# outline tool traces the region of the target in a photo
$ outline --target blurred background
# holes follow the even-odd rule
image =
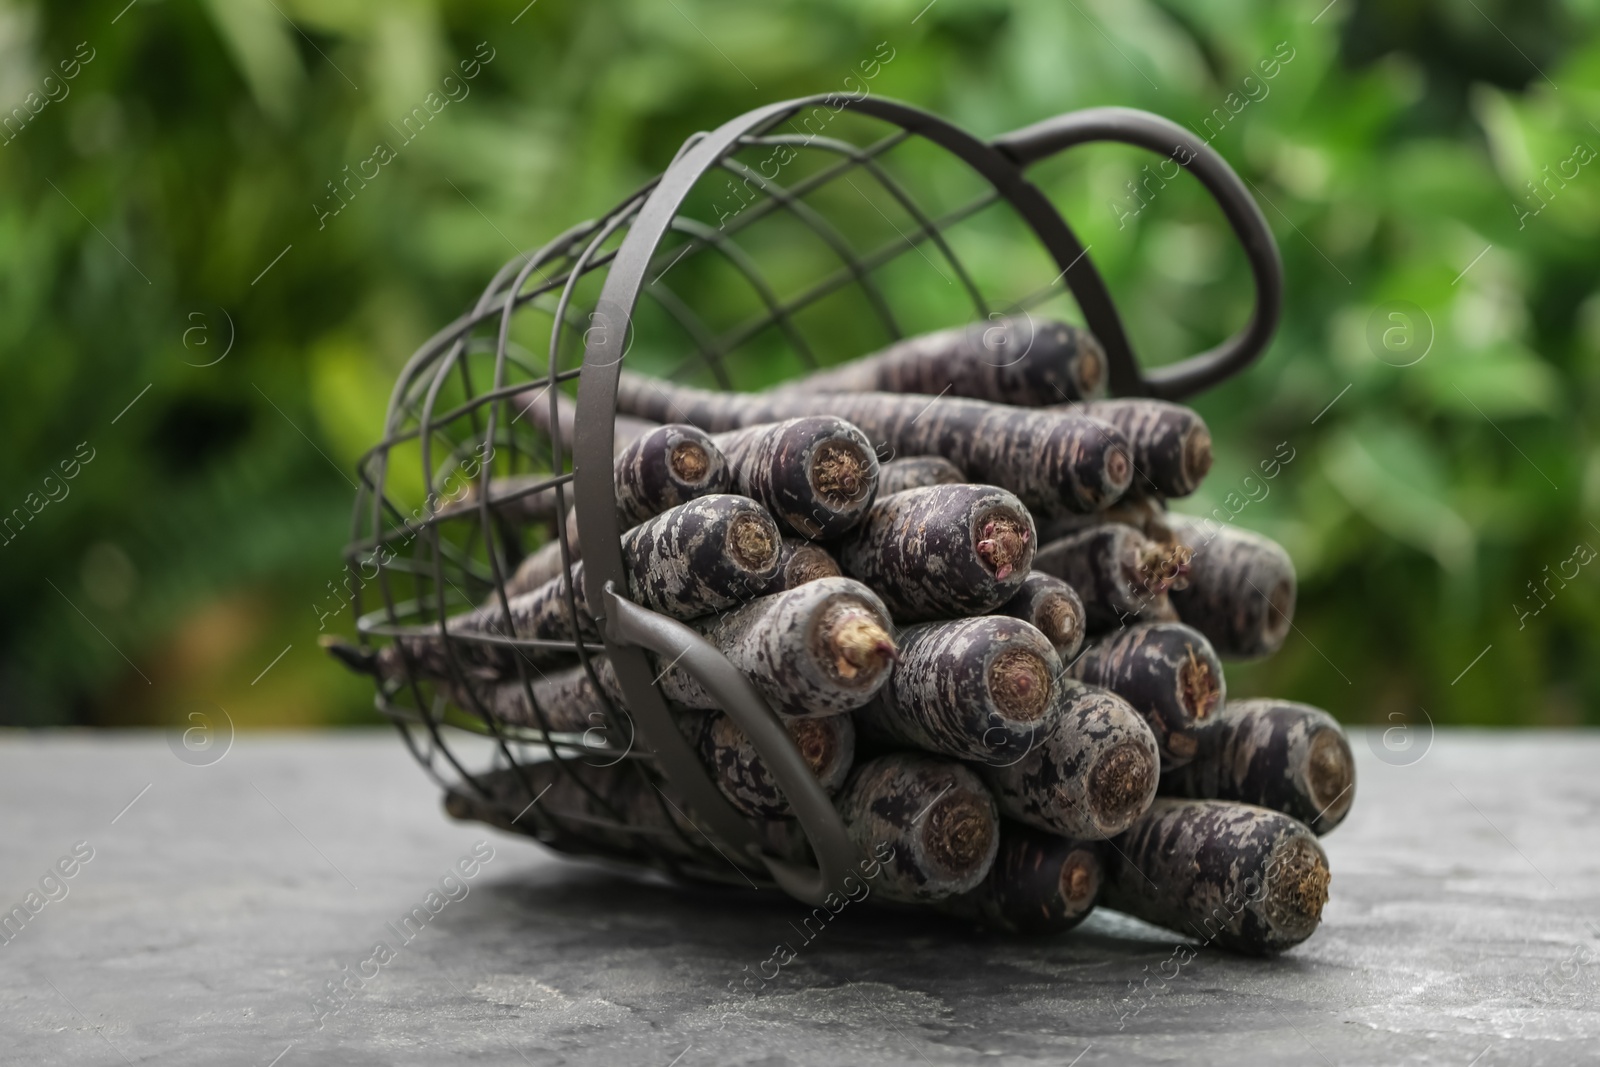
[[[1290,696],[1326,707],[1346,721],[1551,725],[1600,722],[1600,570],[1586,566],[1600,542],[1600,452],[1591,438],[1600,358],[1600,41],[1595,0],[1267,1],[959,0],[739,4],[730,0],[473,2],[302,0],[115,0],[87,5],[0,4],[0,423],[0,512],[16,517],[0,540],[0,722],[11,725],[174,725],[193,708],[223,707],[240,728],[377,723],[370,685],[331,664],[316,639],[353,628],[337,598],[357,457],[378,438],[393,378],[418,344],[465,309],[502,262],[609,208],[668,164],[687,136],[771,100],[851,89],[861,61],[884,57],[869,91],[923,106],[986,138],[1073,108],[1115,104],[1151,109],[1199,131],[1252,185],[1284,253],[1289,302],[1276,343],[1254,369],[1197,400],[1218,444],[1216,466],[1190,510],[1222,506],[1287,546],[1302,578],[1296,633],[1273,661],[1229,669],[1230,694]],[[1181,179],[1144,203],[1128,188],[1157,157],[1111,146],[1079,150],[1040,177],[1108,280],[1138,350],[1151,365],[1182,357],[1232,333],[1251,303],[1243,257],[1197,184]],[[411,139],[394,125],[472,59],[480,63]],[[333,186],[359,165],[381,173],[343,196]],[[1260,463],[1292,456],[1265,482]]]

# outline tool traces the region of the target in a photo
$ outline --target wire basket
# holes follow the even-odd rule
[[[620,367],[727,389],[759,388],[921,331],[1074,303],[1107,355],[1110,392],[1180,399],[1232,375],[1260,355],[1278,324],[1282,267],[1267,225],[1236,175],[1216,153],[1180,126],[1148,113],[1112,108],[1070,113],[986,142],[924,111],[885,99],[818,97],[767,105],[689,139],[666,171],[607,213],[504,265],[471,309],[427,341],[406,364],[392,393],[382,441],[363,457],[348,562],[361,643],[436,633],[455,672],[473,641],[513,647],[524,688],[554,651],[594,672],[595,656],[609,656],[629,710],[609,704],[604,720],[581,735],[510,725],[478,702],[407,667],[405,680],[381,685],[376,704],[439,786],[493,810],[496,822],[563,851],[651,866],[681,878],[773,885],[810,904],[842,886],[859,859],[838,816],[773,712],[742,675],[694,630],[627,600],[613,481],[615,402]],[[1255,306],[1247,326],[1221,346],[1152,372],[1141,372],[1107,290],[1080,240],[1024,171],[1066,148],[1094,141],[1122,141],[1174,159],[1208,188],[1244,248],[1255,283]],[[805,841],[786,850],[726,802],[675,724],[646,653],[679,654],[682,663],[748,736],[792,806]],[[564,563],[575,558],[565,518],[576,507],[587,602],[603,636],[597,644],[446,632],[445,617],[488,601],[506,610],[505,580],[543,536],[558,539]],[[636,776],[662,817],[642,819],[593,789],[579,762]],[[582,818],[543,806],[531,767],[547,763],[590,800]],[[501,509],[519,498],[551,501],[548,529],[508,522]],[[577,387],[572,454],[563,446],[559,400]],[[484,787],[486,770],[512,771],[526,788],[511,796]],[[517,488],[491,498],[490,480]]]

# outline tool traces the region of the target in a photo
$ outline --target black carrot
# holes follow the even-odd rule
[[[1060,579],[1036,569],[1028,574],[1018,592],[996,611],[1000,614],[1009,615],[1030,622],[1050,641],[1063,663],[1070,662],[1080,649],[1085,635],[1085,609],[1082,601],[1071,585]]]
[[[1182,405],[1146,398],[1123,398],[1095,401],[1081,405],[1085,413],[1114,425],[1126,436],[1131,448],[1135,472],[1129,494],[1162,498],[1187,496],[1196,490],[1212,465],[1212,441],[1206,424],[1196,412]]]
[[[1220,710],[1225,699],[1225,682],[1220,661],[1204,635],[1180,623],[1148,623],[1117,631],[1084,652],[1073,667],[1073,673],[1083,681],[1112,690],[1129,702],[1148,722],[1161,749],[1163,771],[1178,767],[1192,759],[1197,751],[1196,728]]]
[[[893,857],[885,861],[873,888],[887,899],[908,902],[935,900],[973,889],[990,870],[998,845],[998,820],[993,799],[973,772],[959,763],[918,754],[894,752],[856,767],[836,804],[852,839],[865,854],[881,855],[880,846],[892,847]]]
[[[1122,832],[1149,804],[1157,788],[1160,755],[1151,729],[1128,703],[1113,693],[1064,678],[1060,683],[1062,708],[1053,730],[1041,734],[1023,757],[1004,764],[986,763],[978,768],[992,789],[1002,814],[1048,832],[1088,840],[1100,840]]]
[[[1000,615],[911,626],[899,634],[900,660],[883,695],[855,713],[863,734],[883,746],[914,748],[951,757],[997,763],[1013,762],[1056,727],[1061,706],[1056,679],[1062,671],[1053,647],[1037,629],[1021,620]]]
[[[1075,928],[1094,908],[1104,876],[1097,843],[1081,841],[1042,831],[1002,818],[998,853],[990,872],[976,889],[937,903],[940,910],[1005,932],[1029,934],[1056,934]]]
[[[878,496],[885,496],[908,489],[935,485],[964,483],[968,481],[960,469],[948,460],[940,456],[911,456],[890,460],[880,465],[878,487]]]
[[[1319,924],[1330,880],[1326,857],[1315,836],[1303,824],[1278,812],[1245,804],[1161,797],[1105,854],[1106,872],[1101,904],[1225,949],[1253,955],[1286,950],[1309,937]]]
[[[725,797],[742,813],[753,818],[772,819],[793,815],[791,806],[745,733],[727,716],[719,712],[706,713],[689,735]],[[847,777],[854,759],[855,731],[850,715],[785,720],[784,726],[811,771],[826,792],[837,793]]]
[[[1172,590],[1171,601],[1180,618],[1206,635],[1221,656],[1228,658],[1252,659],[1270,655],[1280,649],[1292,626],[1297,590],[1295,567],[1284,548],[1261,534],[1207,520],[1174,514],[1166,517],[1175,540],[1193,552],[1187,588]]]
[[[863,525],[837,547],[843,571],[871,586],[885,601],[897,620],[907,622],[989,612],[1009,600],[1023,583],[1033,559],[1036,538],[1032,517],[1014,495],[992,486],[960,484],[912,489],[883,498],[871,508]]]
[[[1018,495],[1028,507],[1049,515],[1065,511],[1092,512],[1108,506],[1126,490],[1133,474],[1128,440],[1110,424],[1077,412],[1019,408],[963,398],[881,393],[822,394],[799,390],[767,394],[736,394],[694,389],[622,372],[617,400],[621,409],[647,416],[668,415],[714,432],[812,414],[832,414],[856,424],[882,455],[942,455],[975,481],[1000,486]]]
[[[905,339],[884,350],[779,386],[781,390],[800,389],[817,392],[881,392],[933,394],[948,390],[952,395],[1026,407],[1050,405],[1102,395],[1107,381],[1107,360],[1097,340],[1084,329],[1061,321],[1039,320],[1023,313]]]
[[[834,538],[856,527],[875,496],[879,470],[878,458],[862,432],[842,419],[828,415],[813,415],[719,433],[712,439],[727,459],[735,491],[761,502],[784,527],[808,539]]]
[[[819,579],[777,594],[761,597],[719,616],[708,616],[691,623],[749,678],[778,713],[797,717],[837,715],[867,703],[887,682],[897,653],[890,618],[881,600],[867,586],[845,577]],[[681,667],[664,656],[657,682],[667,699],[690,708],[715,708],[715,700]]]
[[[1139,621],[1169,620],[1176,617],[1167,592],[1187,579],[1190,553],[1185,546],[1151,540],[1132,527],[1118,523],[1103,523],[1087,527],[1042,546],[1035,555],[1033,567],[1067,582],[1081,596],[1088,633],[1094,634]]]
[[[1191,763],[1163,776],[1159,790],[1163,795],[1240,801],[1280,811],[1304,823],[1321,836],[1343,821],[1354,798],[1355,766],[1349,743],[1337,721],[1326,712],[1305,704],[1269,699],[1230,701],[1220,712],[1195,730],[1198,749]]]

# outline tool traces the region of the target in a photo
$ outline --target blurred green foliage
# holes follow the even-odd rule
[[[0,550],[0,722],[120,725],[182,722],[188,709],[223,706],[240,726],[372,722],[370,687],[331,665],[316,647],[319,607],[340,575],[356,457],[377,438],[393,377],[417,344],[464,309],[501,262],[608,208],[667,164],[687,136],[770,100],[836,90],[881,41],[896,50],[871,91],[913,102],[987,137],[1072,109],[1111,103],[1151,109],[1201,131],[1253,186],[1284,251],[1289,304],[1277,342],[1255,369],[1198,400],[1218,443],[1212,479],[1189,510],[1224,506],[1230,492],[1255,494],[1237,520],[1281,539],[1301,569],[1298,627],[1277,659],[1230,670],[1230,691],[1305,698],[1357,723],[1425,710],[1437,722],[1548,724],[1600,721],[1600,659],[1594,657],[1600,571],[1543,584],[1583,542],[1600,545],[1600,453],[1591,439],[1600,356],[1600,167],[1579,158],[1600,146],[1600,49],[1594,0],[1375,2],[881,0],[877,3],[616,0],[605,4],[317,0],[116,0],[104,5],[0,5],[0,103],[9,118],[0,130],[1,509],[39,508]],[[1136,211],[1127,186],[1153,158],[1113,147],[1083,150],[1038,176],[1093,250],[1142,354],[1159,363],[1211,345],[1234,330],[1250,306],[1244,263],[1208,199],[1183,179]],[[474,55],[488,62],[348,203],[329,186],[395,138],[396,124]],[[1244,483],[1283,441],[1295,456],[1271,481]],[[1006,270],[1003,250],[977,269]]]

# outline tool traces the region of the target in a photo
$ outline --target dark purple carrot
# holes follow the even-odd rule
[[[732,394],[682,387],[623,371],[619,384],[618,407],[640,415],[666,415],[715,431],[813,414],[832,414],[856,424],[881,454],[944,456],[975,481],[1005,487],[1042,514],[1051,515],[1065,511],[1092,512],[1108,506],[1127,489],[1133,472],[1127,439],[1110,424],[1077,412],[1025,409],[961,398],[877,393],[821,394],[802,389],[768,394]]]
[[[549,437],[559,437],[565,458],[571,459],[576,439],[577,406],[575,401],[564,393],[557,391],[555,395],[557,414],[553,423],[550,414],[550,392],[546,386],[541,386],[515,395],[512,399],[514,410],[514,421],[526,420]],[[660,424],[677,421],[670,417],[651,420],[618,413],[614,421],[614,452],[620,453],[636,440],[653,430]]]
[[[751,589],[765,588],[777,573],[780,537],[776,524],[758,504],[744,497],[721,494],[702,497],[672,509],[627,531],[620,540],[631,600],[674,618],[691,619],[748,600]],[[543,585],[508,600],[509,618],[496,601],[449,619],[448,629],[452,636],[470,638],[453,642],[458,658],[466,662],[472,678],[499,682],[515,676],[518,660],[534,666],[558,661],[571,654],[571,650],[519,647],[470,637],[516,638],[552,641],[595,640],[600,635],[586,601],[582,561],[572,565],[569,585],[577,606],[576,617],[568,607],[568,576],[558,575]],[[384,678],[404,674],[399,650],[407,652],[423,675],[452,679],[448,649],[437,631],[420,628],[379,653],[375,673]]]
[[[906,902],[931,901],[968,891],[981,882],[993,863],[998,843],[998,821],[993,800],[973,771],[957,763],[914,753],[892,753],[856,767],[836,804],[852,839],[864,854],[881,855],[883,845],[893,850],[892,858],[885,860],[875,888],[886,899]]]
[[[623,448],[615,460],[614,472],[619,526],[624,530],[669,509],[697,497],[731,491],[732,477],[726,458],[703,430],[684,424],[670,424],[652,427]],[[493,479],[489,486],[491,503],[499,513],[521,523],[555,519],[555,494],[553,489],[530,495],[514,496],[520,489],[550,479],[547,474],[526,474]],[[566,498],[568,539],[575,560],[579,543],[570,489]]]
[[[1205,634],[1220,655],[1229,658],[1252,659],[1271,655],[1281,647],[1292,625],[1297,589],[1295,569],[1286,551],[1279,544],[1260,534],[1208,520],[1173,514],[1166,517],[1175,540],[1193,552],[1187,588],[1172,591],[1171,601],[1180,619]]]
[[[784,527],[808,539],[835,538],[858,526],[875,495],[879,471],[877,456],[861,431],[842,419],[827,415],[813,415],[719,433],[713,439],[726,457],[736,491],[761,502]]]
[[[558,540],[551,540],[535,550],[523,559],[511,576],[504,580],[504,591],[508,599],[527,593],[544,585],[561,574],[564,566],[562,547]],[[569,540],[568,549],[569,558],[574,561],[582,557],[576,540]],[[490,607],[498,602],[493,593],[484,603]]]
[[[940,911],[977,921],[984,926],[1013,933],[1056,934],[1075,928],[1093,910],[1103,878],[1103,867],[1097,845],[1043,832],[1002,818],[998,853],[989,874],[975,890],[937,903]]]
[[[1196,490],[1212,465],[1212,443],[1208,428],[1202,418],[1193,410],[1178,404],[1147,398],[1124,398],[1089,402],[1081,405],[1082,412],[1113,425],[1124,434],[1130,444],[1135,471],[1129,494],[1165,498],[1188,496]]]
[[[823,578],[777,594],[761,597],[724,614],[696,620],[693,625],[748,677],[778,713],[796,717],[839,715],[870,701],[888,680],[897,653],[889,616],[881,600],[868,587],[850,578]],[[658,683],[666,699],[690,708],[714,708],[718,705],[688,673],[664,656]]]
[[[632,728],[614,672],[605,656],[591,658],[594,676],[600,680],[598,688],[583,665],[545,671],[528,670],[528,685],[516,678],[493,683],[479,683],[466,686],[448,685],[445,690],[456,705],[472,714],[487,712],[505,726],[561,733],[585,733],[587,742],[601,747],[618,741],[607,728],[620,717],[620,726],[631,736]]]
[[[1338,722],[1326,712],[1309,705],[1271,699],[1232,701],[1195,730],[1198,752],[1188,765],[1164,775],[1159,789],[1163,795],[1244,802],[1282,812],[1302,822],[1320,836],[1337,826],[1348,813],[1354,796],[1355,770],[1351,748]]]
[[[1181,623],[1148,623],[1115,632],[1081,654],[1072,671],[1082,681],[1111,690],[1129,702],[1148,722],[1161,749],[1163,771],[1179,767],[1191,760],[1197,751],[1196,729],[1221,710],[1225,699],[1225,683],[1221,663],[1203,634]]]
[[[965,483],[969,481],[954,464],[940,456],[913,456],[894,459],[880,465],[877,494],[881,497],[909,489],[936,485]]]
[[[1167,513],[1163,504],[1159,499],[1147,496],[1128,495],[1104,510],[1090,514],[1071,514],[1056,516],[1040,525],[1041,544],[1046,544],[1091,527],[1109,523],[1115,523],[1133,527],[1152,540],[1167,542],[1172,540],[1172,534],[1166,523]]]
[[[1107,361],[1101,346],[1088,331],[1061,321],[1038,321],[1024,313],[905,339],[883,350],[780,386],[783,391],[798,389],[817,392],[884,392],[934,395],[944,391],[956,396],[1026,407],[1045,406],[1102,395],[1107,381]]]
[[[1021,587],[1013,597],[997,609],[997,613],[1025,620],[1037,628],[1050,642],[1063,663],[1070,662],[1081,647],[1085,634],[1085,608],[1076,591],[1065,581],[1035,569],[1028,573]]]
[[[1326,857],[1315,836],[1304,825],[1283,814],[1254,806],[1214,800],[1194,800],[1162,797],[1105,853],[1106,877],[1100,902],[1105,906],[1232,951],[1255,954],[1284,951],[1309,937],[1319,924],[1330,878]]]
[[[667,801],[629,759],[607,765],[572,759],[563,761],[548,760],[479,774],[475,778],[490,796],[486,799],[464,782],[446,792],[444,808],[452,818],[484,822],[503,830],[535,836],[557,848],[595,850],[622,858],[647,862],[657,855],[716,863],[719,850],[732,861],[743,853],[720,841],[715,844],[705,835],[705,821],[694,819],[681,800]]]
[[[1063,694],[1055,729],[1041,735],[1024,757],[1004,765],[989,763],[979,768],[1004,815],[1045,831],[1086,840],[1101,840],[1122,832],[1149,804],[1157,788],[1160,755],[1150,728],[1126,701],[1107,691],[1063,678],[1057,685]]]
[[[824,547],[802,538],[790,536],[783,539],[777,577],[762,591],[769,594],[783,591],[824,578],[842,576],[842,571],[833,555]]]
[[[837,548],[842,570],[872,587],[886,602],[897,621],[908,622],[987,613],[1009,600],[1023,583],[1033,559],[1036,540],[1032,516],[1015,496],[997,487],[961,484],[926,487],[893,494],[875,503],[861,527]]]
[[[1190,551],[1184,546],[1150,540],[1133,527],[1113,522],[1090,526],[1042,546],[1035,555],[1033,567],[1068,583],[1079,594],[1084,608],[1086,628],[1091,635],[1141,621],[1172,620],[1175,616],[1167,593],[1187,577]]]
[[[908,747],[956,758],[1003,764],[1018,759],[1054,729],[1061,707],[1056,680],[1062,670],[1051,643],[1029,623],[1003,615],[917,625],[904,629],[899,636],[900,660],[883,695],[855,713],[863,735],[886,747]]]
[[[738,811],[753,818],[774,819],[793,815],[791,806],[748,738],[731,718],[719,712],[706,713],[690,736],[723,794]],[[811,771],[825,791],[834,795],[843,785],[854,759],[855,731],[850,715],[839,715],[822,718],[790,719],[783,724]]]

